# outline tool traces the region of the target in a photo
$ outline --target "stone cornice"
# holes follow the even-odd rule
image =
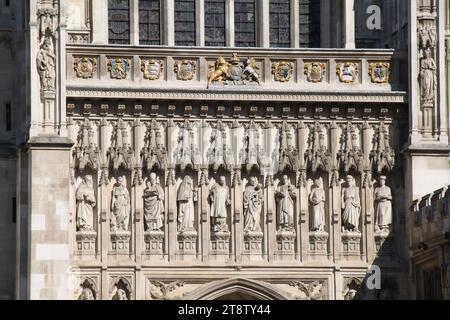
[[[86,86],[68,86],[66,93],[68,98],[106,98],[129,99],[150,99],[173,100],[222,100],[261,101],[309,102],[355,102],[378,103],[405,103],[409,100],[406,92],[351,92],[323,91],[319,92],[315,91],[288,92],[261,90],[230,90],[224,91],[194,90],[175,88],[153,90],[149,88],[94,88]]]

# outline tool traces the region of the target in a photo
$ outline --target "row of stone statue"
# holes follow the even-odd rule
[[[165,200],[165,193],[159,183],[155,173],[151,173],[143,194],[145,225],[147,231],[155,231],[162,230],[164,226]],[[177,221],[177,228],[179,233],[195,231],[195,208],[194,203],[198,201],[197,196],[197,190],[191,177],[186,175],[177,191],[178,216]],[[222,175],[217,182],[211,187],[209,193],[209,199],[211,222],[211,227],[214,232],[228,232],[227,218],[228,214],[228,208],[231,204],[229,188],[226,184],[226,178]],[[263,204],[263,188],[256,177],[251,177],[243,195],[244,219],[244,232],[261,232],[260,220]],[[92,176],[86,175],[76,192],[77,212],[77,231],[94,231],[94,208],[96,204],[96,200]],[[359,224],[361,212],[361,203],[358,188],[352,176],[346,176],[346,185],[342,189],[341,201],[342,205],[342,225],[343,231],[355,232],[359,233]],[[274,195],[277,205],[278,230],[283,231],[294,231],[294,223],[295,201],[297,194],[295,186],[290,182],[289,177],[285,175],[282,180],[282,185],[278,187]],[[111,216],[111,231],[128,231],[131,208],[130,196],[123,177],[119,177],[112,191]],[[391,190],[386,184],[386,177],[382,176],[379,181],[379,187],[375,189],[374,196],[376,207],[377,227],[382,231],[389,231],[392,224],[392,195]],[[317,179],[309,196],[312,212],[310,227],[310,231],[325,231],[325,209],[326,195],[322,179]]]

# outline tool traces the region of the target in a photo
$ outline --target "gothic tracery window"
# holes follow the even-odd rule
[[[129,0],[108,0],[108,39],[110,44],[130,44],[130,5]]]
[[[270,43],[271,47],[275,47],[284,48],[290,47],[290,0],[270,0]]]
[[[234,16],[235,24],[235,47],[256,47],[256,4],[255,0],[235,0],[234,4],[235,12]]]
[[[196,11],[195,0],[175,0],[175,45],[180,46],[196,46]]]
[[[225,46],[225,0],[205,0],[204,4],[205,18],[205,46]]]
[[[140,44],[145,45],[161,45],[161,9],[160,0],[139,0],[139,38]]]

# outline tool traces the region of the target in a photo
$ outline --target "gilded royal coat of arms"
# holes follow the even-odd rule
[[[254,58],[249,58],[242,63],[238,57],[237,53],[233,53],[231,61],[226,61],[224,57],[219,57],[214,63],[209,65],[208,82],[208,89],[213,84],[232,84],[236,85],[241,84],[246,84],[252,82],[260,84],[259,68]]]

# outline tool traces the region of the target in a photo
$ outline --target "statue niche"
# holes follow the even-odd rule
[[[263,190],[256,177],[251,177],[249,183],[244,192],[244,232],[247,233],[257,232],[261,232],[260,220],[263,202]]]
[[[165,210],[164,205],[165,196],[163,188],[160,185],[158,181],[156,173],[151,173],[149,178],[146,182],[146,187],[143,193],[145,226],[146,231],[162,231],[164,226],[164,214]]]
[[[178,233],[191,232],[195,232],[194,224],[195,220],[195,209],[194,202],[197,202],[197,191],[195,187],[194,188],[194,183],[191,177],[187,175],[184,178],[179,188],[177,193],[178,211]]]
[[[210,190],[209,197],[211,208],[210,212],[211,218],[211,227],[212,231],[217,233],[224,232],[229,232],[227,221],[228,214],[227,213],[227,209],[231,204],[229,189],[226,184],[226,180],[225,176],[221,176],[218,183],[215,183]]]
[[[343,214],[342,224],[343,232],[348,231],[358,233],[360,233],[359,229],[361,209],[361,204],[360,200],[359,189],[356,185],[355,180],[350,174],[346,178],[346,186],[342,190],[342,197],[341,199]]]
[[[96,205],[96,200],[93,181],[93,177],[90,175],[86,175],[76,191],[76,196],[77,214],[76,219],[77,231],[94,231],[94,209]]]
[[[120,231],[128,231],[129,227],[129,218],[131,211],[130,195],[128,190],[126,186],[126,182],[124,177],[120,176],[117,180],[117,182],[113,188],[112,194],[111,211],[111,232]]]
[[[283,175],[283,185],[279,186],[275,193],[275,197],[277,204],[278,226],[278,230],[279,232],[283,231],[288,232],[295,232],[294,225],[294,216],[295,200],[297,197],[297,193],[294,185],[292,185],[287,175]]]
[[[393,198],[392,195],[391,188],[386,185],[386,176],[381,176],[379,180],[379,187],[375,188],[374,195],[376,206],[376,230],[385,233],[390,233],[393,219],[392,206],[392,202]]]

